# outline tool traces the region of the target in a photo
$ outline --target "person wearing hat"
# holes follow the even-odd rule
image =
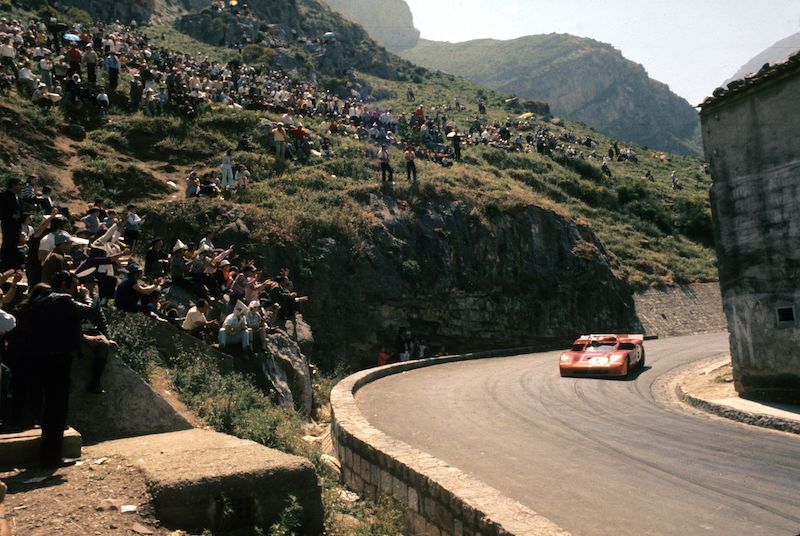
[[[160,291],[162,287],[158,284],[144,285],[140,280],[143,272],[141,266],[134,262],[130,262],[127,267],[128,274],[126,278],[117,286],[115,296],[115,305],[117,309],[125,312],[134,313],[143,311],[142,302],[142,297],[150,294],[155,291]]]
[[[71,76],[76,74],[81,75],[81,66],[82,54],[76,43],[72,43],[67,51],[65,55],[69,68],[67,75]]]
[[[69,253],[72,247],[73,241],[73,237],[64,231],[59,231],[54,238],[54,250],[47,255],[42,265],[42,283],[50,284],[54,276],[58,273],[64,271],[69,271],[72,267],[72,259]]]
[[[195,290],[186,279],[187,266],[187,262],[184,255],[188,248],[181,240],[177,240],[173,247],[169,265],[169,271],[172,283],[188,290]]]
[[[80,221],[84,223],[88,232],[93,235],[97,234],[100,228],[100,219],[99,221],[100,208],[96,207],[91,207],[88,212]]]

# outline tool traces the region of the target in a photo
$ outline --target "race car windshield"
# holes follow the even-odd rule
[[[586,348],[586,352],[603,352],[612,350],[615,348],[615,344],[604,344],[598,341],[592,341]]]

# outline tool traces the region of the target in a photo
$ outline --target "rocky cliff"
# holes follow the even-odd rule
[[[567,339],[580,332],[628,329],[635,325],[631,288],[614,274],[607,252],[590,230],[537,206],[524,206],[503,211],[485,210],[445,195],[409,204],[370,193],[359,201],[373,222],[366,243],[357,248],[342,238],[311,230],[302,243],[274,244],[268,236],[254,246],[253,224],[247,214],[236,208],[227,210],[202,204],[181,208],[201,217],[185,218],[172,207],[158,207],[149,217],[154,225],[182,237],[196,235],[206,224],[220,230],[217,241],[238,243],[262,265],[274,270],[285,264],[296,268],[295,287],[312,298],[302,308],[305,318],[314,328],[316,358],[344,357],[354,365],[371,365],[380,344],[392,350],[398,329],[404,326],[425,335],[431,346],[448,352],[528,345],[548,339]],[[260,220],[258,228],[269,228],[269,224]]]
[[[700,154],[698,115],[689,103],[671,92],[665,84],[650,79],[643,67],[624,58],[620,52],[609,45],[589,39],[563,34],[550,34],[524,37],[507,41],[485,39],[454,44],[422,40],[415,48],[402,52],[403,57],[417,64],[462,76],[475,82],[498,90],[548,102],[553,112],[587,124],[621,139],[654,148],[688,154]]]
[[[412,12],[404,0],[325,0],[329,5],[349,19],[363,26],[374,40],[395,52],[399,52],[415,47],[420,37],[420,32],[414,26]]]
[[[250,0],[244,10],[245,3],[241,2],[239,8],[221,13],[208,8],[186,14],[176,21],[176,27],[181,31],[197,39],[213,45],[227,46],[233,44],[257,43],[274,48],[299,61],[299,65],[313,65],[313,69],[324,74],[340,76],[350,69],[360,70],[383,78],[396,78],[399,72],[412,66],[376,43],[362,27],[346,19],[322,2],[315,0]],[[329,32],[333,32],[335,39],[320,39]],[[201,0],[194,0],[194,8],[201,7]]]

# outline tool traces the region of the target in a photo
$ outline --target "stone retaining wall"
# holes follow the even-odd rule
[[[719,283],[697,283],[695,284],[659,289],[651,289],[634,295],[636,313],[647,335],[665,337],[726,331],[727,327],[726,317],[723,310]]]
[[[332,434],[336,450],[342,466],[342,477],[346,486],[373,502],[382,496],[392,497],[405,506],[408,534],[429,536],[518,535],[534,536],[567,535],[565,531],[537,513],[455,468],[431,456],[389,436],[372,427],[356,406],[354,395],[363,386],[384,377],[414,369],[451,362],[505,355],[514,355],[534,350],[529,348],[495,352],[477,353],[396,364],[360,372],[345,379],[331,391],[331,405],[333,413]]]

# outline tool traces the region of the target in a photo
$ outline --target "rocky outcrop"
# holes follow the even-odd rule
[[[414,26],[412,12],[404,0],[325,0],[329,5],[349,19],[363,26],[374,40],[395,52],[400,52],[414,47],[419,40],[420,32]]]
[[[172,18],[185,9],[190,2],[186,0],[118,0],[114,1],[102,0],[60,0],[59,4],[66,7],[74,7],[84,10],[94,18],[109,21],[119,20],[126,25],[135,19],[138,23],[147,22],[155,22]]]
[[[309,324],[314,325],[314,358],[321,364],[340,356],[356,366],[372,365],[381,344],[392,350],[398,330],[405,326],[424,336],[433,349],[447,352],[539,344],[544,339],[568,339],[580,332],[631,329],[636,323],[630,286],[615,275],[607,252],[591,231],[542,207],[530,206],[505,209],[474,206],[443,193],[420,197],[412,206],[388,196],[367,195],[358,201],[373,224],[363,242],[357,245],[340,236],[310,232],[307,241],[286,244],[233,230],[237,228],[270,228],[269,220],[232,226],[228,222],[251,217],[236,208],[223,212],[223,207],[198,205],[186,209],[204,215],[201,219],[185,220],[167,205],[149,213],[148,220],[161,229],[171,229],[178,236],[197,236],[201,227],[224,228],[230,230],[217,238],[219,243],[236,243],[271,274],[284,265],[292,266],[297,289],[312,298],[300,307]]]
[[[689,103],[675,94],[664,84],[651,79],[642,66],[626,59],[612,46],[589,39],[563,34],[529,36],[507,41],[486,39],[459,43],[446,43],[421,40],[415,48],[403,52],[402,56],[415,63],[461,76],[494,89],[548,102],[553,113],[580,121],[623,140],[662,150],[700,155],[699,123],[697,114]]]
[[[262,372],[272,383],[281,398],[281,402],[287,405],[296,407],[306,419],[310,417],[313,406],[313,393],[311,381],[311,373],[309,365],[298,344],[284,334],[278,334],[268,337],[265,351],[261,359]]]
[[[186,34],[218,46],[244,45],[261,41],[259,30],[260,23],[258,19],[252,16],[236,15],[230,12],[217,13],[207,9],[201,12],[185,15],[176,21],[175,26],[178,30]]]

